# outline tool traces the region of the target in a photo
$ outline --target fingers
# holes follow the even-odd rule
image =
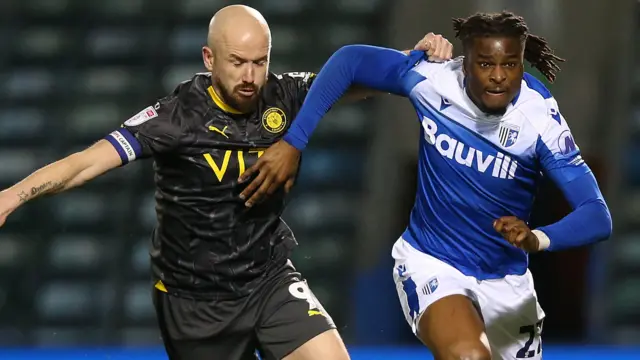
[[[292,178],[288,180],[285,185],[285,193],[289,193],[293,187],[295,183],[295,179]]]
[[[247,207],[251,207],[259,203],[263,200],[265,196],[272,194],[277,188],[277,185],[273,184],[272,179],[266,175],[261,185],[255,193],[246,201],[245,206]]]
[[[240,195],[239,194],[240,199],[245,200],[249,196],[254,193],[257,189],[263,185],[263,183],[267,177],[267,176],[266,172],[260,172],[258,176],[244,189]]]
[[[516,217],[512,216],[507,216],[499,218],[495,221],[494,222],[494,229],[498,232],[502,233],[507,232],[512,228],[514,223],[518,220]]]
[[[431,48],[432,44],[431,38],[435,35],[431,32],[424,36],[416,45],[415,44],[414,50],[427,51]]]
[[[257,172],[259,172],[260,168],[262,167],[263,163],[262,159],[258,159],[258,161],[252,166],[243,172],[238,179],[239,184],[244,182],[250,178]],[[245,194],[246,190],[242,193]]]
[[[445,38],[441,35],[437,35],[433,33],[429,33],[413,48],[416,50],[421,50],[426,52],[428,56],[429,61],[436,62],[440,62],[445,61],[451,59],[452,55],[453,45]]]

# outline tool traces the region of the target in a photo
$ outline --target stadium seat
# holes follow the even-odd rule
[[[112,131],[119,127],[118,122],[124,122],[125,115],[121,114],[121,109],[114,104],[106,103],[90,103],[88,104],[80,105],[73,107],[70,111],[69,117],[66,124],[68,134],[72,134],[70,138],[77,137],[81,139],[87,139],[96,140],[103,137]]]
[[[15,69],[9,73],[5,82],[4,81],[5,92],[11,98],[30,98],[47,95],[54,88],[54,76],[51,72],[44,68],[28,68],[26,69]]]
[[[138,214],[139,220],[138,220],[140,225],[147,229],[151,229],[155,226],[157,221],[155,209],[155,193],[145,193],[139,202]]]
[[[34,138],[41,138],[45,133],[45,112],[37,107],[27,107],[23,108],[10,108],[6,109],[0,113],[0,144],[7,146],[7,143],[11,144],[13,139],[17,145],[18,142],[23,143],[27,140]]]
[[[292,15],[302,12],[305,6],[306,1],[302,0],[281,0],[276,2],[267,0],[262,0],[258,7],[267,19],[269,22],[269,15],[275,14]]]
[[[18,270],[21,267],[31,262],[30,255],[33,251],[31,245],[23,235],[2,233],[4,234],[0,234],[0,272],[8,274]]]
[[[286,210],[286,218],[293,224],[304,226],[305,230],[314,229],[318,231],[332,231],[332,230],[346,227],[350,228],[355,222],[356,207],[359,203],[356,199],[342,194],[332,193],[326,194],[303,194],[298,197],[295,202],[291,203]]]
[[[4,149],[0,149],[0,164],[2,164],[2,171],[0,171],[0,182],[14,182],[31,173],[39,163],[37,155],[32,150],[25,148],[20,150],[15,148],[10,150]]]
[[[194,62],[187,64],[182,64],[176,65],[168,69],[164,74],[162,78],[162,82],[165,90],[167,93],[171,93],[180,83],[193,78],[194,74],[200,72],[206,71],[202,62],[198,63]]]
[[[43,322],[51,322],[68,320],[99,322],[100,315],[104,315],[106,310],[113,305],[113,295],[108,287],[97,284],[89,283],[80,283],[64,281],[47,283],[38,292],[35,300],[38,313]]]
[[[142,42],[137,35],[141,32],[134,29],[116,28],[103,28],[92,31],[87,38],[86,47],[89,54],[97,58],[109,58],[139,54],[142,49],[140,46]]]
[[[111,217],[108,211],[108,199],[106,194],[101,195],[86,191],[78,190],[66,194],[64,197],[58,197],[54,198],[54,213],[56,218],[60,223],[68,225],[77,224],[94,224],[105,221],[108,221]]]
[[[22,34],[19,48],[18,49],[20,55],[27,57],[49,57],[57,55],[66,47],[70,38],[63,29],[55,28],[36,28],[28,30]]]
[[[169,50],[175,58],[181,59],[182,58],[190,59],[194,61],[200,58],[201,47],[207,43],[207,31],[206,26],[200,28],[184,28],[178,29],[171,34],[168,44]]]
[[[151,322],[155,320],[155,311],[151,301],[152,284],[149,281],[131,284],[125,292],[124,300],[125,318],[132,324],[138,324],[142,321],[147,321]]]
[[[133,247],[131,253],[131,266],[133,270],[133,274],[139,277],[149,278],[150,260],[149,250],[150,246],[150,236],[145,236],[144,238],[136,242]]]
[[[180,13],[188,17],[194,17],[198,18],[205,17],[210,17],[213,13],[214,9],[218,9],[225,5],[225,2],[218,0],[185,0],[180,2]]]
[[[273,26],[271,29],[272,34],[272,38],[273,54],[282,54],[293,53],[302,46],[304,46],[304,34],[302,34],[294,28],[289,26]]]
[[[92,68],[87,70],[82,78],[80,78],[77,85],[79,93],[90,95],[118,95],[127,92],[131,87],[135,86],[136,77],[131,76],[131,74],[136,72],[130,69],[118,67],[108,67],[104,68]]]
[[[26,9],[30,12],[38,14],[60,15],[69,10],[72,0],[26,0]]]
[[[103,266],[107,264],[112,258],[109,254],[116,245],[112,239],[103,238],[99,239],[92,235],[70,234],[56,237],[50,242],[49,263],[53,270],[57,272],[64,272],[70,275],[75,274],[79,276],[86,276],[89,272],[100,273],[104,272]]]
[[[92,11],[106,17],[123,17],[136,16],[140,15],[144,16],[143,11],[145,4],[145,0],[112,0],[108,1],[97,2],[91,6]]]

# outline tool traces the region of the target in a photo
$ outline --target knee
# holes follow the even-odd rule
[[[480,341],[477,342],[469,343],[459,343],[451,347],[448,352],[447,360],[492,360],[491,350],[484,344]]]

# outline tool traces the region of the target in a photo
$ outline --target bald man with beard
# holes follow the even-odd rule
[[[266,359],[310,360],[349,359],[348,354],[333,322],[289,260],[291,252],[297,244],[292,232],[280,217],[285,207],[285,190],[277,193],[260,205],[247,209],[239,196],[244,188],[237,178],[260,157],[264,149],[281,139],[299,110],[315,76],[310,71],[277,75],[269,72],[271,36],[267,23],[259,12],[249,7],[236,5],[223,8],[211,19],[207,46],[203,47],[202,56],[207,70],[178,85],[172,93],[125,121],[121,127],[87,149],[42,168],[0,194],[0,226],[16,208],[42,195],[57,193],[76,187],[106,172],[139,159],[153,158],[155,172],[157,225],[153,233],[150,253],[153,277],[153,299],[165,347],[170,359],[205,360],[234,360],[255,359],[256,350]],[[429,35],[429,53],[436,59],[451,57],[451,44],[440,37]],[[367,92],[355,91],[348,96],[355,99],[364,98]]]

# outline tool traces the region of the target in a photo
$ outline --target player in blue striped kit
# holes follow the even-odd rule
[[[408,56],[390,49],[362,45],[345,46],[335,53],[320,72],[301,110],[284,140],[267,151],[255,167],[270,187],[295,173],[297,160],[318,122],[349,86],[356,84],[404,96],[412,102],[422,126],[423,135],[420,140],[418,188],[408,227],[394,246],[392,253],[395,260],[394,277],[405,316],[413,331],[438,359],[541,359],[541,335],[544,313],[538,302],[528,264],[528,253],[545,250],[552,251],[591,244],[610,237],[612,226],[610,214],[593,174],[584,161],[554,98],[541,82],[524,71],[524,60],[528,61],[550,81],[554,81],[558,60],[543,39],[530,34],[523,19],[509,12],[494,14],[477,14],[468,18],[454,20],[454,27],[463,44],[464,56],[441,64],[426,61],[423,53],[413,52]],[[560,187],[574,210],[557,223],[531,230],[527,224],[541,176],[548,176]],[[256,189],[260,181],[249,188]]]

